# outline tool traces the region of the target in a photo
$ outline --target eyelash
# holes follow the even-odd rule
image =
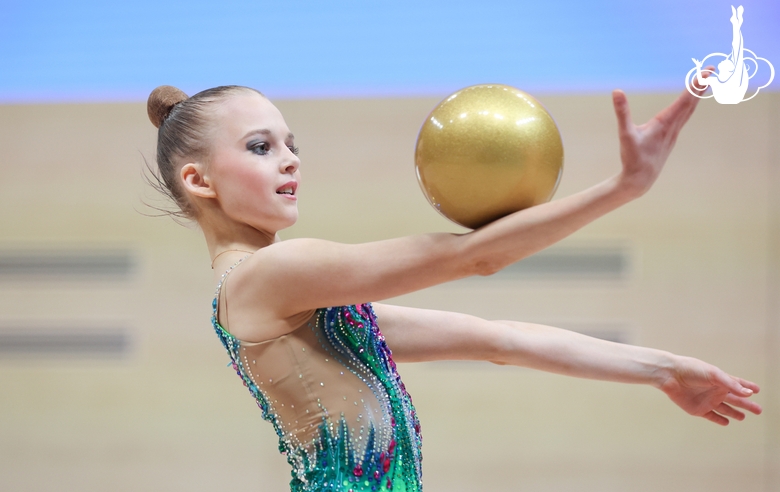
[[[261,142],[250,147],[250,151],[258,155],[263,155],[267,154],[268,150],[268,142]],[[295,146],[288,146],[288,149],[295,155],[299,155],[299,147]],[[262,152],[258,152],[259,148]]]

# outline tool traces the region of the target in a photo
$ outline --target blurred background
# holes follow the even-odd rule
[[[693,59],[731,51],[730,2],[648,1],[314,2],[67,2],[2,0],[0,10],[0,491],[286,490],[290,468],[276,450],[275,435],[232,371],[209,322],[214,283],[205,244],[197,227],[144,216],[167,204],[143,182],[144,163],[154,164],[156,131],[146,116],[145,99],[156,85],[171,84],[191,93],[220,84],[245,84],[263,91],[280,107],[302,150],[301,220],[281,237],[313,236],[348,243],[433,231],[464,232],[429,207],[414,177],[413,153],[417,132],[428,113],[443,97],[467,85],[488,82],[510,84],[534,94],[555,117],[565,144],[565,169],[557,197],[569,195],[616,173],[620,165],[610,90],[622,87],[628,94],[635,122],[644,122],[677,97]],[[484,317],[541,322],[624,343],[641,344],[701,358],[761,385],[764,415],[722,428],[684,414],[655,389],[580,380],[482,363],[405,364],[400,367],[423,423],[425,487],[430,491],[779,491],[780,475],[780,83],[776,80],[752,100],[731,107],[704,100],[682,134],[662,176],[649,194],[589,226],[563,242],[492,277],[463,280],[391,300],[398,304],[460,311]],[[744,2],[744,46],[780,67],[780,4],[773,0]],[[764,64],[754,80],[770,80]]]

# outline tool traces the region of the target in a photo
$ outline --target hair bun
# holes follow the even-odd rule
[[[175,105],[189,98],[183,91],[173,86],[163,85],[154,89],[150,95],[147,102],[147,110],[149,118],[155,127],[159,128],[167,117]]]

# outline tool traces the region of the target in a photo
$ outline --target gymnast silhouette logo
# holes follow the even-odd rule
[[[770,62],[744,47],[744,41],[741,31],[744,9],[742,5],[736,9],[732,6],[732,15],[730,19],[733,28],[732,49],[731,54],[715,53],[709,54],[702,61],[692,58],[695,65],[686,76],[686,87],[691,94],[702,99],[713,97],[719,104],[737,104],[751,99],[757,95],[760,90],[768,86],[774,78],[774,67]],[[753,94],[745,98],[749,82],[758,72],[759,60],[764,61],[769,68],[770,75],[769,79],[765,84],[757,88]],[[708,86],[712,88],[712,94],[708,96],[701,96],[692,92],[691,87],[694,77],[699,86]],[[712,57],[720,57],[724,58],[717,64],[718,72],[707,69],[702,70],[703,62]],[[707,78],[701,77],[704,72],[711,74]]]

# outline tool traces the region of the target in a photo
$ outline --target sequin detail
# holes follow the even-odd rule
[[[223,329],[217,321],[218,295],[225,277],[242,259],[228,270],[218,285],[213,304],[212,325],[231,359],[230,365],[255,399],[264,419],[272,423],[279,439],[279,449],[292,467],[291,492],[331,491],[346,492],[390,491],[415,492],[422,490],[420,425],[411,399],[399,375],[384,337],[377,326],[375,314],[370,304],[324,308],[318,309],[306,327],[312,342],[320,345],[309,350],[290,351],[290,358],[325,356],[323,362],[329,366],[336,362],[336,378],[359,378],[360,389],[349,397],[338,395],[327,403],[316,400],[316,408],[299,412],[302,419],[311,416],[320,421],[309,435],[297,427],[298,421],[290,422],[294,405],[270,389],[278,384],[299,384],[317,387],[318,391],[328,391],[333,386],[326,378],[307,381],[307,374],[297,372],[284,375],[274,383],[272,378],[262,380],[256,368],[260,357],[247,358],[242,342]],[[350,418],[345,417],[347,408],[351,409]]]

